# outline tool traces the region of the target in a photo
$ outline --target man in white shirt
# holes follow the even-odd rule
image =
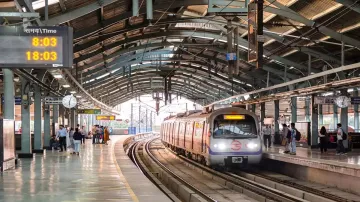
[[[57,137],[59,140],[60,152],[63,152],[63,148],[66,152],[66,138],[67,132],[66,127],[65,129],[63,125],[61,125],[60,124],[59,129],[57,133]]]
[[[264,129],[263,130],[263,134],[264,144],[266,148],[271,147],[271,129],[269,125],[266,125]]]
[[[344,154],[345,151],[343,143],[343,133],[344,133],[342,128],[340,127],[342,126],[341,123],[338,123],[337,126],[337,148],[336,152],[337,151],[336,155],[340,155]]]

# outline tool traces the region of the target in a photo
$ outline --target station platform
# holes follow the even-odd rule
[[[274,146],[264,151],[262,165],[273,171],[282,173],[289,176],[299,179],[311,181],[335,187],[348,191],[352,193],[360,194],[360,191],[355,188],[360,186],[360,150],[354,150],[344,155],[335,156],[335,150],[328,150],[328,152],[321,154],[320,150],[297,147],[297,155],[284,154],[284,147],[278,146]]]
[[[51,201],[72,202],[95,201],[152,201],[167,202],[171,200],[165,195],[140,172],[124,152],[122,141],[128,136],[110,136],[111,140],[109,145],[95,145],[91,144],[91,140],[87,140],[86,144],[82,145],[80,157],[66,152],[59,153],[58,151],[46,151],[43,155],[37,154],[31,159],[20,159],[16,169],[4,172],[0,178],[0,202],[6,202],[10,201],[19,202],[43,202]]]

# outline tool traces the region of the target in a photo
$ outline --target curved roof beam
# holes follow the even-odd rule
[[[106,83],[106,80],[108,80],[116,78],[121,75],[128,74],[130,73],[129,68],[130,64],[134,66],[131,68],[131,72],[137,69],[141,69],[149,67],[155,68],[160,66],[153,64],[138,64],[142,61],[140,60],[135,60],[137,61],[133,61],[126,66],[122,66],[121,70],[119,69],[118,71],[114,72],[116,70],[108,71],[108,72],[98,76],[98,77],[92,77],[87,79],[84,85],[87,88],[91,86]],[[227,75],[221,73],[217,73],[208,69],[206,70],[201,67],[204,67],[204,63],[201,63],[197,61],[192,61],[192,62],[169,63],[162,64],[162,67],[171,67],[171,70],[181,70],[182,68],[193,69],[199,74],[206,75],[206,74],[218,79],[218,80],[226,82],[231,83],[231,80],[227,78]],[[236,76],[234,80],[233,81],[234,84],[242,87],[243,88],[248,89],[249,85],[239,83],[237,80],[241,81],[244,80],[249,82],[253,82],[252,81],[247,79],[243,79],[240,77]],[[100,78],[101,75],[101,80],[95,78]],[[183,64],[188,63],[188,65]],[[173,67],[176,66],[177,68]],[[133,65],[136,64],[138,65]]]
[[[139,84],[135,87],[134,85],[132,92],[131,90],[119,93],[115,93],[114,96],[116,95],[116,97],[112,97],[109,99],[110,103],[114,103],[119,104],[127,100],[130,100],[129,97],[134,94],[138,94],[143,95],[152,93],[156,92],[163,93],[163,90],[155,89],[151,89],[149,85],[148,84],[142,85],[144,84]],[[213,101],[215,97],[214,97],[201,93],[203,92],[190,91],[183,87],[185,85],[175,84],[174,85],[171,92],[172,94],[176,93],[180,93],[180,95],[187,95],[185,96],[187,99],[194,100],[204,99],[209,103]]]
[[[119,84],[121,80],[129,80],[133,78],[133,77],[137,75],[150,74],[154,74],[157,76],[163,76],[161,77],[168,76],[163,74],[175,75],[180,73],[182,75],[188,75],[189,78],[195,78],[203,80],[212,84],[221,86],[225,88],[230,88],[231,90],[231,84],[230,80],[226,79],[223,79],[219,77],[212,77],[208,75],[206,75],[206,71],[204,74],[200,74],[197,70],[193,71],[189,70],[185,68],[176,68],[178,69],[166,68],[163,67],[159,69],[155,66],[146,66],[144,67],[135,69],[132,73],[130,78],[128,74],[123,74],[120,76],[108,81],[88,88],[94,89],[101,88],[106,88],[106,86],[111,85],[115,85]],[[239,86],[239,83],[234,83],[233,87],[235,91],[242,92],[247,92],[247,90]],[[246,89],[251,90],[248,85]],[[164,72],[160,72],[164,70],[166,71]],[[168,74],[167,71],[171,71]],[[228,81],[229,82],[224,82],[224,81]]]
[[[154,90],[149,88],[140,88],[142,89],[137,89],[132,92],[128,92],[124,94],[123,94],[121,98],[117,99],[110,103],[110,105],[115,106],[142,95],[150,94],[154,92]],[[201,105],[204,103],[199,102],[199,100],[203,100],[204,98],[199,98],[183,89],[174,88],[174,92],[178,93],[189,100],[191,100],[196,103]],[[205,98],[205,102],[204,104],[208,104],[212,102],[212,101],[214,101],[209,98]]]
[[[201,30],[197,29],[196,32],[193,30],[187,30],[177,29],[175,30],[168,30],[165,32],[146,34],[130,38],[126,38],[123,40],[116,42],[92,52],[92,56],[102,53],[102,52],[113,48],[119,46],[123,46],[124,44],[131,43],[143,39],[156,38],[172,36],[187,37],[191,36],[193,38],[202,38],[222,40],[225,44],[227,40],[226,35],[221,35],[224,33],[219,31],[207,30]],[[307,67],[297,63],[281,57],[277,55],[273,55],[268,51],[264,50],[264,55],[270,55],[269,58],[275,60],[287,65],[293,66],[299,69],[307,70]],[[248,41],[240,37],[238,38],[238,44],[243,47],[248,47]]]
[[[163,81],[163,77],[157,74],[155,73],[157,72],[151,71],[153,72],[138,73],[133,76],[130,78],[123,78],[119,79],[116,83],[109,84],[107,88],[101,88],[97,90],[92,90],[92,94],[97,95],[104,92],[105,91],[112,91],[123,88],[119,86],[125,86],[138,82],[138,80],[144,81],[146,80],[150,82],[154,82],[158,80],[159,80]],[[231,86],[227,85],[215,85],[203,79],[195,78],[190,75],[185,74],[181,73],[177,73],[173,76],[171,76],[171,81],[175,80],[186,81],[191,82],[189,83],[194,83],[212,92],[216,93],[217,92],[212,90],[218,90],[224,92],[225,92],[229,95],[232,95]],[[235,87],[234,92],[239,92]]]

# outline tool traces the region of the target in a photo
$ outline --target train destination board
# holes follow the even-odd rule
[[[78,114],[101,114],[101,109],[79,109],[77,110]]]
[[[115,116],[109,115],[111,116],[107,115],[97,115],[96,118],[96,120],[115,120]]]
[[[5,26],[0,28],[0,67],[5,68],[71,68],[73,63],[73,30],[69,27],[19,27]]]

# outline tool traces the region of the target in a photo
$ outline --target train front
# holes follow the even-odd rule
[[[211,133],[209,149],[209,162],[210,166],[237,166],[242,167],[251,164],[258,164],[262,157],[262,149],[261,138],[258,132],[258,123],[256,115],[244,109],[237,109],[231,108],[229,109],[224,109],[214,113],[210,119],[211,130],[209,132]]]

